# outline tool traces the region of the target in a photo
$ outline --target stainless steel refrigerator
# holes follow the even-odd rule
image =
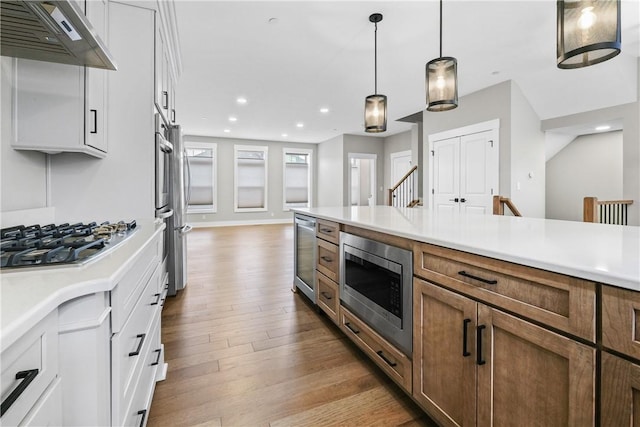
[[[167,230],[169,286],[167,295],[176,295],[177,291],[184,289],[187,283],[187,233],[191,230],[191,226],[187,223],[187,210],[190,194],[190,173],[189,166],[180,125],[169,125],[168,130],[168,140],[174,146],[170,157],[169,174],[169,205],[173,211],[173,215],[167,219]]]

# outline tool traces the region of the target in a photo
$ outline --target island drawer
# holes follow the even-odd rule
[[[636,359],[640,360],[640,293],[609,286],[602,286],[602,342],[604,347],[620,352]]]
[[[341,306],[340,315],[340,327],[347,336],[377,365],[399,385],[410,394],[412,393],[412,361],[410,359],[345,308]]]
[[[316,226],[316,236],[322,239],[326,240],[335,244],[339,244],[339,238],[340,232],[339,223],[334,222],[321,219],[317,219]]]
[[[329,317],[334,323],[339,324],[339,313],[340,305],[338,284],[321,273],[318,272],[316,276],[317,304]]]
[[[596,301],[595,283],[547,271],[423,243],[416,243],[414,247],[414,274],[425,279],[460,292],[478,300],[541,323],[575,336],[594,342],[596,332],[595,323]]]
[[[338,246],[320,239],[317,239],[317,252],[316,269],[332,280],[338,283],[339,273],[339,251]]]

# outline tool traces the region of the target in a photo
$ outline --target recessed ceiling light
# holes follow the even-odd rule
[[[324,108],[320,108],[320,112],[324,114],[325,114],[329,112],[329,108],[323,107]]]
[[[288,137],[288,134],[285,133],[284,132],[281,136],[285,138]]]
[[[608,125],[600,125],[602,126],[598,126],[594,129],[597,131],[603,131],[608,130],[612,127]]]
[[[229,129],[224,129],[224,133],[229,133],[232,131]]]
[[[492,71],[491,73],[492,75],[496,75],[500,74],[500,71],[496,70],[497,71]]]
[[[237,117],[233,116],[230,116],[229,119],[230,122],[236,122],[238,120]]]
[[[300,128],[304,127],[304,124],[300,122],[296,124],[296,127]]]
[[[246,98],[242,97],[238,97],[236,101],[237,101],[238,104],[242,104],[243,105],[247,103],[248,102]]]

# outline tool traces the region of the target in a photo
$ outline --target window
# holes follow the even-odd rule
[[[293,207],[311,207],[311,175],[312,177],[311,164],[312,150],[306,149],[299,149],[283,148],[283,201],[283,209],[288,210]]]
[[[217,148],[216,144],[192,142],[185,141],[186,156],[188,163],[188,169],[189,177],[186,182],[191,185],[187,195],[188,199],[187,213],[215,213],[217,208],[216,167]]]
[[[235,191],[234,195],[235,207],[236,212],[267,211],[267,169],[268,147],[264,146],[242,146],[234,145],[235,161]]]

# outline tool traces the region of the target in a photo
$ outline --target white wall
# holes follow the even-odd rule
[[[510,140],[511,162],[510,172],[511,176],[511,186],[510,190],[511,198],[517,208],[524,216],[541,218],[545,218],[545,135],[540,129],[540,120],[519,87],[513,82],[511,88],[511,136]],[[501,188],[501,193],[505,192]]]
[[[583,197],[593,196],[603,200],[619,200],[623,198],[623,135],[622,131],[611,132],[580,136],[562,150],[547,162],[546,169],[547,180],[546,193],[546,218],[577,221],[583,221]]]
[[[216,175],[217,183],[217,213],[200,213],[188,215],[188,222],[198,225],[228,223],[237,223],[252,222],[256,223],[288,220],[292,218],[292,212],[283,210],[284,199],[283,184],[283,148],[300,148],[313,150],[312,159],[314,172],[317,167],[317,152],[316,145],[299,143],[210,137],[200,136],[185,136],[185,140],[203,143],[217,143]],[[253,146],[268,146],[267,181],[267,212],[234,212],[234,145]],[[312,200],[316,200],[316,191],[312,182]]]
[[[13,68],[14,58],[0,57],[1,70],[0,83],[0,130],[0,212],[47,207],[47,178],[46,155],[40,152],[28,151],[18,151],[11,148],[11,140],[13,136],[13,121],[11,104],[12,100]]]
[[[349,196],[346,190],[348,180],[343,167],[344,159],[343,149],[344,147],[343,135],[336,137],[318,144],[317,150],[318,154],[317,159],[317,202],[316,206],[346,206],[344,198]]]

